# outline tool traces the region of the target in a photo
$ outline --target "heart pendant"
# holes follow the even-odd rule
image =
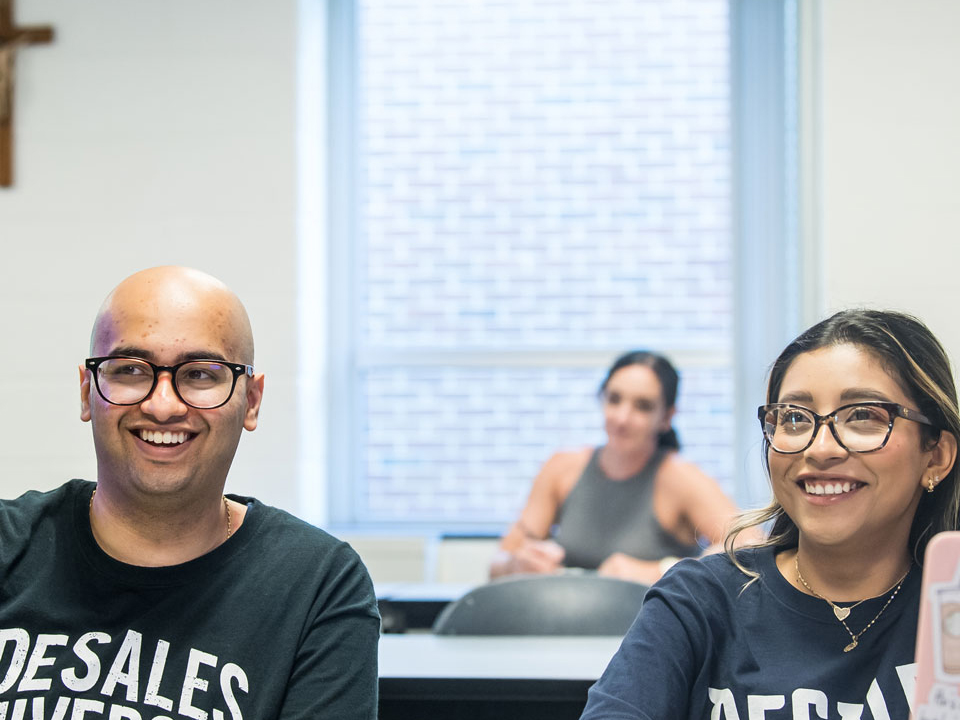
[[[850,615],[850,607],[842,607],[834,605],[833,608],[834,613],[837,619],[842,622]]]

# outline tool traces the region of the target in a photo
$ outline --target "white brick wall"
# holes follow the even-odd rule
[[[718,365],[685,369],[679,425],[688,455],[726,482],[732,473],[732,376],[727,366],[732,330],[730,175],[727,3],[719,0],[618,1],[370,0],[360,3],[360,322],[358,330],[360,356],[377,358],[408,350],[604,350],[643,347],[715,354]],[[356,513],[365,519],[503,522],[514,516],[540,463],[556,448],[602,441],[601,418],[594,392],[604,369],[416,368],[362,369],[361,389],[366,409]]]
[[[603,442],[601,409],[596,393],[604,371],[546,367],[541,369],[491,368],[439,368],[379,370],[367,372],[364,388],[367,424],[364,435],[364,480],[357,497],[359,513],[370,520],[385,521],[412,519],[445,522],[456,520],[472,523],[505,522],[516,515],[542,462],[556,450]],[[683,373],[676,426],[686,456],[720,479],[731,478],[732,418],[732,380],[728,372],[693,367]]]

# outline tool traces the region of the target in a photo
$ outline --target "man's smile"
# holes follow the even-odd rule
[[[133,431],[141,440],[149,444],[157,446],[163,446],[180,445],[192,439],[196,434],[183,431],[176,431],[178,432],[143,429],[137,431]]]

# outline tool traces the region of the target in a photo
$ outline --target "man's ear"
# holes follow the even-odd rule
[[[80,384],[81,412],[80,416],[82,421],[87,422],[91,419],[90,395],[92,378],[92,374],[81,364],[79,367]]]
[[[248,380],[246,392],[246,407],[244,419],[244,428],[250,431],[256,430],[259,411],[261,404],[264,386],[264,374],[256,374]]]

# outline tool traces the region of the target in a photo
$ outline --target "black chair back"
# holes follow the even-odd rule
[[[649,587],[644,584],[599,576],[592,572],[543,575],[520,575],[501,578],[476,588],[446,607],[437,618],[432,631],[439,635],[571,635],[575,636],[624,635],[634,620]]]

